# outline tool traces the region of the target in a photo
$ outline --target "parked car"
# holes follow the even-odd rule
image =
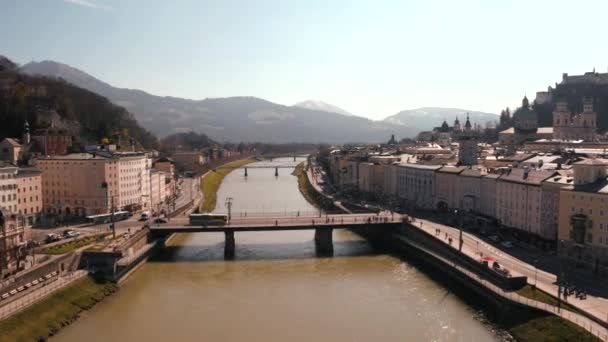
[[[160,218],[156,218],[153,222],[157,224],[163,224],[168,222],[165,218],[159,217]]]
[[[509,241],[504,241],[500,244],[505,248],[509,249],[513,248],[513,244]]]
[[[494,242],[499,242],[500,240],[499,236],[495,235],[493,235],[489,237],[490,240]]]
[[[55,241],[59,241],[63,238],[60,235],[52,233],[49,234],[48,233],[45,239],[45,242],[48,243],[57,242]]]

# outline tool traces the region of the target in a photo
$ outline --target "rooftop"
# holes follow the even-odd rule
[[[556,171],[539,170],[529,169],[515,168],[510,170],[505,174],[501,175],[499,179],[503,181],[525,184],[530,185],[539,185],[546,179],[556,174]]]

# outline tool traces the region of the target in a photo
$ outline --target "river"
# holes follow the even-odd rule
[[[316,259],[312,231],[236,233],[236,261],[223,261],[223,235],[214,233],[179,235],[170,242],[160,260],[148,262],[122,285],[119,292],[87,312],[74,324],[60,331],[52,341],[345,341],[497,341],[499,337],[480,315],[445,288],[435,282],[407,263],[374,250],[366,241],[347,231],[337,229],[334,233],[335,257]],[[233,197],[232,215],[253,215],[257,212],[301,212],[314,210],[298,192],[296,177],[291,175],[292,169],[282,169],[275,179],[274,169],[249,169],[246,180],[242,170],[236,170],[226,177],[219,190],[217,211],[224,211],[225,198]],[[290,158],[260,163],[254,165],[296,165]]]

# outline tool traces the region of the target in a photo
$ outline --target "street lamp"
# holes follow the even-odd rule
[[[463,234],[462,230],[463,222],[463,210],[460,210],[460,218],[458,226],[459,230],[459,252],[462,252],[463,240]],[[459,214],[459,210],[457,209],[454,210],[455,215],[457,215]]]
[[[538,259],[534,259],[535,274],[534,289],[536,289],[537,283],[537,278],[538,264],[537,266],[538,262]]]
[[[233,203],[233,198],[231,197],[227,197],[225,201],[225,205],[228,211],[228,221],[232,220],[231,219],[231,210]]]

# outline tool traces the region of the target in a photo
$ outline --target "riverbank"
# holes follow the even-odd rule
[[[300,192],[305,199],[312,205],[327,212],[342,213],[340,209],[336,207],[332,201],[328,201],[327,198],[318,192],[316,190],[311,183],[304,168],[304,161],[296,166],[292,174],[297,177],[298,181],[298,187]]]
[[[82,312],[91,308],[106,297],[116,292],[117,288],[115,284],[105,282],[101,283],[96,282],[92,277],[88,276],[63,289],[59,290],[55,294],[0,322],[0,342],[19,341],[43,341],[52,336],[60,329],[74,322]]]
[[[200,208],[201,212],[212,212],[216,206],[217,198],[217,192],[223,179],[234,169],[257,161],[253,159],[245,159],[231,162],[224,165],[225,167],[218,168],[216,171],[210,171],[201,179],[201,187],[203,194],[203,202]]]

